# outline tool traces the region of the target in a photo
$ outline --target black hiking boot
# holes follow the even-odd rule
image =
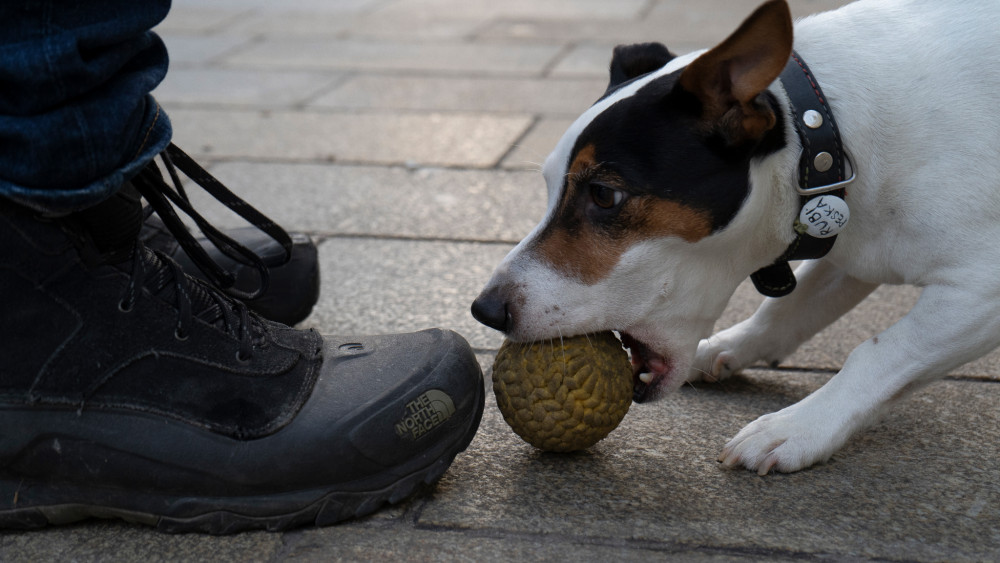
[[[173,260],[144,246],[138,236],[143,217],[137,187],[148,200],[161,200],[165,188],[141,177],[98,206],[66,217],[52,219],[0,199],[0,339],[4,360],[0,378],[0,528],[33,528],[94,517],[117,517],[170,531],[233,532],[249,529],[280,530],[303,524],[327,524],[372,512],[386,502],[396,502],[438,478],[474,437],[482,414],[484,393],[481,369],[468,343],[454,332],[438,330],[391,336],[326,336],[269,322],[208,284],[185,275]]]

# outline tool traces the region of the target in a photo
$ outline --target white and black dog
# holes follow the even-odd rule
[[[716,48],[677,57],[657,43],[615,48],[610,85],[604,96],[573,123],[543,165],[549,206],[545,219],[502,262],[473,306],[474,317],[522,342],[615,328],[632,352],[637,400],[644,400],[693,379],[717,380],[759,361],[775,364],[882,284],[911,284],[924,288],[918,302],[901,321],[855,348],[838,374],[806,399],[752,422],[725,446],[719,461],[761,472],[798,470],[829,458],[846,440],[915,388],[1000,345],[1000,3],[996,0],[864,0],[793,23],[784,0],[766,2]],[[748,320],[706,339],[737,286],[753,273],[760,291],[773,296]],[[796,271],[796,289],[786,260],[808,258]]]

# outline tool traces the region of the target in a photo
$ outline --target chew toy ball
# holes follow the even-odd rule
[[[588,448],[609,434],[623,419],[632,402],[632,372],[627,353],[612,332],[594,334],[530,343],[517,343],[504,340],[493,366],[493,387],[499,409],[508,425],[526,442],[544,451],[567,452]]]

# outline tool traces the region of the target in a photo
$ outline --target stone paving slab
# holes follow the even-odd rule
[[[608,69],[611,58],[614,42],[605,44],[592,44],[576,45],[554,65],[549,75],[555,77],[570,77],[579,78],[583,77],[602,78],[608,78]]]
[[[432,327],[443,327],[456,330],[466,338],[474,348],[492,350],[498,349],[503,337],[499,333],[476,323],[470,312],[471,304],[492,268],[509,250],[510,246],[444,242],[425,242],[360,238],[356,239],[331,239],[320,245],[320,259],[324,267],[321,277],[321,297],[310,317],[301,326],[316,327],[326,333],[357,334],[406,332]]]
[[[455,15],[445,12],[420,12],[405,14],[374,14],[358,18],[347,32],[346,36],[354,39],[427,41],[436,40],[465,40],[474,36],[485,24],[484,20],[476,15],[469,16]]]
[[[332,38],[342,38],[352,27],[360,16],[355,13],[280,12],[275,13],[256,12],[239,20],[225,30],[226,34],[251,36],[258,39],[272,37],[317,36]]]
[[[722,41],[761,3],[756,0],[710,0],[698,3],[698,9],[691,9],[690,2],[659,2],[636,18],[606,17],[577,18],[572,10],[562,17],[554,18],[524,17],[506,17],[494,18],[477,35],[477,39],[530,41],[615,44],[654,41],[662,42],[676,52],[685,52],[686,48],[703,48]],[[847,4],[847,0],[813,0],[791,3],[793,19]]]
[[[129,524],[119,521],[92,521],[87,523],[42,529],[26,533],[0,532],[0,561],[7,563],[35,563],[47,561],[71,561],[75,563],[102,563],[110,561],[140,561],[151,563],[170,561],[209,561],[220,563],[271,560],[281,551],[283,543],[281,535],[264,532],[253,532],[227,536],[210,536],[197,534],[169,535],[153,531],[149,527]]]
[[[535,170],[540,174],[542,165],[557,143],[575,119],[575,117],[563,118],[553,118],[545,117],[538,120],[524,136],[519,139],[517,143],[503,160],[501,164],[502,168],[525,169]]]
[[[671,51],[678,54],[698,48],[703,48],[722,40],[735,28],[719,23],[713,25],[717,33],[711,34],[699,28],[686,25],[684,19],[646,17],[640,21],[606,20],[573,20],[501,19],[493,20],[478,32],[477,38],[492,41],[521,41],[551,43],[557,41],[576,44],[612,46],[619,44],[658,42],[665,44]]]
[[[437,530],[469,530],[579,538],[575,542],[636,541],[670,548],[678,545],[740,550],[754,559],[781,557],[882,558],[892,560],[952,561],[994,560],[1000,556],[1000,535],[995,528],[1000,491],[992,478],[1000,469],[997,456],[1000,386],[964,381],[940,381],[906,401],[872,429],[855,438],[829,462],[795,474],[760,477],[750,471],[721,469],[715,459],[727,439],[756,417],[795,402],[822,384],[829,375],[810,373],[791,374],[757,370],[721,384],[688,387],[656,404],[634,405],[619,428],[587,452],[569,455],[541,453],[524,443],[505,426],[491,398],[479,437],[440,482],[433,499],[421,511],[416,525]]]
[[[457,40],[473,36],[483,27],[484,21],[480,18],[459,17],[433,12],[393,16],[373,15],[364,11],[350,14],[300,13],[257,14],[233,24],[226,33],[251,35],[255,37],[295,37],[318,36],[343,39],[430,41],[447,40]]]
[[[180,110],[166,107],[174,127],[176,143],[195,156],[218,158],[310,160],[391,164],[416,164],[445,166],[490,167],[497,163],[532,122],[529,117],[474,114],[429,113],[418,114],[301,112],[293,111],[246,111]]]
[[[596,542],[582,537],[548,534],[502,534],[465,530],[438,529],[430,526],[413,526],[402,523],[392,526],[342,526],[326,530],[313,530],[287,535],[288,549],[283,555],[286,561],[377,560],[400,561],[450,561],[474,563],[496,561],[538,561],[542,562],[589,561],[662,561],[666,558],[703,563],[721,563],[748,560],[746,555],[726,550],[717,550],[658,544],[643,545],[637,542]],[[768,560],[777,562],[797,560],[797,558],[769,554]]]
[[[557,115],[574,118],[587,109],[603,92],[607,82],[605,79],[583,79],[549,80],[533,78],[459,77],[429,77],[378,75],[366,75],[353,78],[311,102],[309,106],[339,109],[390,109],[412,111],[502,112]]]
[[[172,107],[187,105],[214,105],[229,108],[247,106],[251,107],[278,108],[301,105],[344,80],[346,74],[334,71],[275,71],[266,73],[242,69],[192,68],[181,67],[171,71],[169,77],[152,93],[161,104]]]
[[[360,235],[383,237],[468,240],[515,243],[530,231],[544,215],[545,187],[540,174],[534,171],[495,171],[373,166],[227,162],[212,166],[211,173],[249,202],[289,229],[304,230],[321,236]],[[215,225],[226,227],[245,226],[245,222],[202,191],[194,188],[190,194],[198,210]],[[494,264],[484,264],[481,268],[491,268]]]
[[[539,75],[560,50],[559,46],[537,45],[523,45],[519,46],[453,42],[403,42],[305,37],[280,37],[257,42],[225,58],[227,64],[241,67],[295,69],[357,69],[371,71],[428,71],[473,74],[506,74]]]
[[[164,41],[169,45],[168,49],[171,69],[209,64],[223,56],[243,48],[249,44],[249,38],[240,36],[212,35],[201,36],[191,35],[175,35],[168,33],[159,33]]]
[[[156,29],[157,33],[166,34],[172,37],[176,35],[184,34],[207,35],[227,28],[232,24],[248,17],[249,12],[215,7],[202,7],[189,6],[179,9],[175,8],[170,11],[164,21],[159,24]]]
[[[477,38],[492,41],[535,41],[547,43],[558,41],[577,43],[590,43],[597,40],[602,44],[640,43],[654,41],[664,43],[672,49],[674,44],[680,42],[677,34],[665,26],[662,21],[654,21],[648,18],[638,21],[606,20],[578,20],[494,19],[477,33]],[[698,33],[694,41],[698,44],[705,39],[706,35]]]
[[[493,0],[414,0],[416,1],[391,3],[375,12],[375,16],[409,16],[429,12],[446,13],[453,16],[472,17],[487,19],[516,17],[542,19],[579,19],[590,18],[613,19],[632,19],[640,16],[648,4],[647,0],[617,0],[611,3],[604,0],[507,0],[500,2]]]
[[[352,13],[371,10],[379,6],[384,0],[284,0],[277,2],[270,0],[211,0],[211,6],[217,9],[225,9],[237,11],[245,11],[252,10],[256,12],[273,13],[312,13],[327,14]],[[180,11],[192,8],[201,9],[207,2],[203,0],[173,0],[174,9]]]
[[[647,19],[657,21],[672,22],[681,28],[685,28],[691,32],[698,32],[707,37],[727,35],[739,25],[747,15],[764,2],[757,0],[698,0],[696,9],[688,2],[658,2],[647,12]],[[808,15],[837,8],[848,3],[852,0],[789,0],[789,6],[794,20]]]

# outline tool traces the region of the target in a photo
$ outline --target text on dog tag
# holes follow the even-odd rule
[[[805,228],[807,234],[816,238],[828,238],[836,235],[842,230],[849,220],[850,214],[847,203],[839,197],[827,194],[810,199],[802,208],[799,215],[799,221]]]

